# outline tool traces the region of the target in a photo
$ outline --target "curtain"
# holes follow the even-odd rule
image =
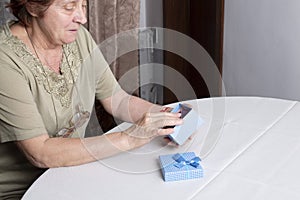
[[[121,50],[120,49],[122,45],[122,41],[119,41],[117,34],[121,34],[127,31],[139,28],[140,10],[140,0],[99,0],[97,1],[89,1],[88,28],[98,45],[102,46],[101,45],[106,39],[115,40],[110,43],[114,45],[103,49],[101,49],[103,54],[106,58],[111,57],[117,58],[114,62],[110,64],[111,69],[118,80],[122,77],[125,73],[130,71],[130,80],[121,83],[122,87],[128,92],[138,94],[139,81],[138,76],[138,70],[134,70],[138,65],[139,58],[137,50],[133,51],[121,56],[119,56]],[[132,37],[131,40],[136,42],[131,43],[131,45],[135,45],[138,50],[138,31],[132,31],[130,36]],[[135,91],[131,90],[135,89]]]
[[[138,50],[135,50],[125,54],[126,55],[119,56],[121,50],[122,42],[118,39],[117,35],[133,29],[139,28],[140,12],[140,0],[98,0],[96,1],[89,1],[88,20],[87,28],[88,28],[91,34],[99,46],[108,40],[113,40],[113,42],[109,42],[114,45],[105,48],[101,48],[102,53],[107,60],[113,60],[113,62],[109,62],[112,71],[122,87],[127,92],[138,96],[139,90],[139,71],[137,67],[139,63],[139,54]],[[116,125],[115,119],[106,112],[99,102],[96,101],[95,106],[96,116],[104,133]],[[132,42],[131,41],[132,48],[138,49],[138,31],[133,32],[136,33],[130,35]],[[93,131],[95,126],[91,125]],[[110,59],[115,58],[117,59]]]

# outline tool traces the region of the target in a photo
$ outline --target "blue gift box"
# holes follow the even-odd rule
[[[203,177],[203,170],[200,164],[201,159],[194,154],[196,153],[190,152],[186,152],[188,153],[163,155],[159,156],[160,166],[161,164],[161,169],[164,180],[165,181],[175,181],[193,179],[199,178]]]
[[[175,113],[181,111],[184,122],[182,125],[179,125],[174,127],[174,131],[173,133],[169,135],[169,138],[177,144],[180,145],[184,144],[190,136],[198,130],[203,123],[203,121],[201,117],[192,109],[182,104],[179,104],[170,112]]]

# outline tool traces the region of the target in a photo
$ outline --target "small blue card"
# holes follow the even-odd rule
[[[165,181],[175,181],[193,179],[199,178],[203,177],[203,170],[200,164],[201,159],[194,154],[196,153],[190,152],[186,152],[188,153],[163,155],[159,156],[160,166],[161,164],[161,169],[164,180]]]
[[[198,130],[203,123],[203,121],[197,113],[191,108],[182,104],[179,104],[170,112],[174,113],[181,112],[181,118],[183,118],[184,122],[182,125],[175,126],[174,129],[174,133],[170,134],[169,137],[170,139],[179,145],[180,145],[184,144],[189,137]]]

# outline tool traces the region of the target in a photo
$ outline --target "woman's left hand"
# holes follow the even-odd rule
[[[130,148],[131,149],[142,146],[143,145],[149,142],[154,138],[158,136],[165,136],[170,134],[173,133],[174,129],[172,128],[163,128],[166,127],[170,127],[182,124],[184,122],[183,121],[180,117],[180,113],[158,112],[156,113],[148,113],[144,114],[142,118],[135,124],[123,132],[123,133],[127,134],[128,138],[128,144]]]

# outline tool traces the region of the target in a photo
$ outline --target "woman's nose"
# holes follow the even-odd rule
[[[87,22],[86,12],[81,8],[78,8],[76,12],[74,17],[74,21],[77,23],[84,24]]]

